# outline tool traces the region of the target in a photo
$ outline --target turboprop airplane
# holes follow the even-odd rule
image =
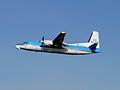
[[[42,37],[42,40],[34,42],[25,42],[21,44],[16,44],[16,48],[19,49],[27,50],[30,51],[41,52],[56,53],[62,54],[77,55],[82,55],[96,53],[100,53],[99,38],[99,33],[97,31],[93,31],[88,41],[89,42],[83,43],[78,43],[68,44],[63,42],[64,40],[64,38],[66,34],[65,32],[61,32],[54,40],[44,40],[44,37]]]

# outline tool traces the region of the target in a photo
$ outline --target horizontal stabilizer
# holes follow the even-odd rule
[[[95,43],[90,46],[89,47],[93,54],[94,53],[95,53],[97,45],[99,44],[97,43]]]

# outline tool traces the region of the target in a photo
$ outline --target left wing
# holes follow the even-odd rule
[[[64,38],[66,34],[65,32],[61,32],[53,41],[53,46],[58,47],[62,47],[62,46],[64,39]]]

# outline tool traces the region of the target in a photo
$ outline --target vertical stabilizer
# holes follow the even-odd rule
[[[99,49],[100,50],[100,45],[99,45],[99,32],[96,31],[93,31],[88,41],[89,43],[92,43],[92,45],[90,46],[90,49],[93,49],[94,47],[95,51]],[[92,48],[91,48],[92,47]]]

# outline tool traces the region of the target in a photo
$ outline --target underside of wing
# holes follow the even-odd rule
[[[53,46],[58,47],[62,47],[64,39],[64,38],[66,34],[65,32],[61,32],[53,41]]]

